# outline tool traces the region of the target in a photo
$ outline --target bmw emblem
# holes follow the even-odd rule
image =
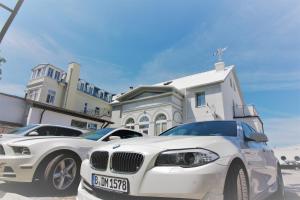
[[[113,145],[113,149],[116,149],[120,147],[122,145],[119,144],[114,146]]]

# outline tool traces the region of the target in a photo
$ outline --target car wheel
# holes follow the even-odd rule
[[[224,190],[224,200],[249,200],[249,190],[246,173],[245,169],[240,165],[236,164],[234,166],[230,167],[226,178]]]
[[[270,199],[275,200],[285,200],[285,196],[284,185],[282,174],[280,166],[278,166],[277,179],[277,183],[278,187],[276,192],[274,193]]]
[[[44,175],[44,182],[49,190],[54,192],[57,193],[61,193],[75,191],[77,188],[79,184],[80,180],[80,160],[74,156],[70,154],[62,154],[60,155],[59,155],[49,162],[46,168]]]

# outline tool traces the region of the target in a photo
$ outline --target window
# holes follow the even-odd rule
[[[161,136],[229,136],[236,137],[237,135],[237,125],[235,121],[208,121],[206,122],[198,122],[182,125],[168,130],[160,135]]]
[[[60,72],[59,71],[55,71],[54,79],[59,80],[60,78]]]
[[[47,76],[52,78],[54,70],[52,68],[48,68],[48,71]]]
[[[205,92],[199,92],[201,93],[197,93],[196,96],[196,107],[199,107],[207,105],[206,104],[205,96]]]
[[[87,127],[87,122],[84,122],[76,120],[72,120],[71,122],[71,126],[83,129],[86,129]]]
[[[38,132],[39,135],[37,136],[55,136],[56,132],[56,127],[51,127],[46,126],[39,128],[35,131]]]
[[[121,138],[122,139],[128,139],[136,137],[141,137],[143,136],[139,133],[131,131],[124,130],[120,130],[118,131],[117,131],[106,137],[103,141],[109,141],[109,137],[112,136],[117,136]]]
[[[125,124],[125,128],[126,128],[134,130],[135,128],[135,122],[133,118],[130,118],[126,120]]]
[[[140,118],[139,123],[139,128],[142,133],[147,134],[148,134],[149,124],[149,118],[146,116],[144,116]]]
[[[86,139],[87,139],[91,140],[96,141],[108,134],[110,132],[114,130],[114,128],[105,128],[101,129],[87,133],[82,136]]]
[[[161,114],[157,115],[157,116],[155,120],[155,134],[158,135],[167,130],[167,119],[165,115],[166,114]]]
[[[56,92],[52,90],[48,90],[48,93],[46,99],[46,103],[53,104],[54,104]]]
[[[56,136],[72,136],[76,137],[81,135],[82,133],[82,132],[78,130],[68,129],[70,128],[57,127],[57,129],[55,135]]]
[[[248,137],[252,134],[256,132],[256,131],[252,129],[253,128],[244,123],[242,123],[242,125],[244,136],[247,136]]]
[[[89,123],[87,124],[88,126],[86,127],[90,130],[97,130],[97,124],[93,123]]]
[[[101,108],[97,107],[95,109],[95,115],[98,116],[100,115],[100,109]]]

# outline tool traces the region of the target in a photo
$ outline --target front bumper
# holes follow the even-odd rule
[[[6,156],[0,156],[0,180],[2,181],[23,182],[32,182],[34,173],[34,168],[32,164],[27,164],[32,162],[31,161],[33,157],[29,155],[27,156],[8,156],[4,155]]]
[[[90,168],[88,161],[84,161],[81,170],[81,175],[84,181],[83,181],[78,190],[78,200],[93,200],[106,199],[101,196],[107,192],[92,187],[91,178],[91,174],[96,174],[129,179],[130,188],[129,195],[122,195],[111,192],[109,193],[114,196],[119,196],[119,198],[107,198],[110,199],[126,199],[126,197],[141,199],[145,198],[146,199],[154,199],[158,197],[171,198],[189,199],[216,200],[223,199],[223,189],[227,170],[227,166],[220,165],[215,163],[211,163],[203,166],[192,168],[170,167],[157,167],[147,170],[141,170],[136,174],[116,174],[108,170],[104,172],[94,170]]]

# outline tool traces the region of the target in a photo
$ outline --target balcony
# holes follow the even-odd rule
[[[238,118],[251,117],[259,117],[259,115],[254,105],[241,105],[239,106],[234,106],[233,108],[234,118]]]

